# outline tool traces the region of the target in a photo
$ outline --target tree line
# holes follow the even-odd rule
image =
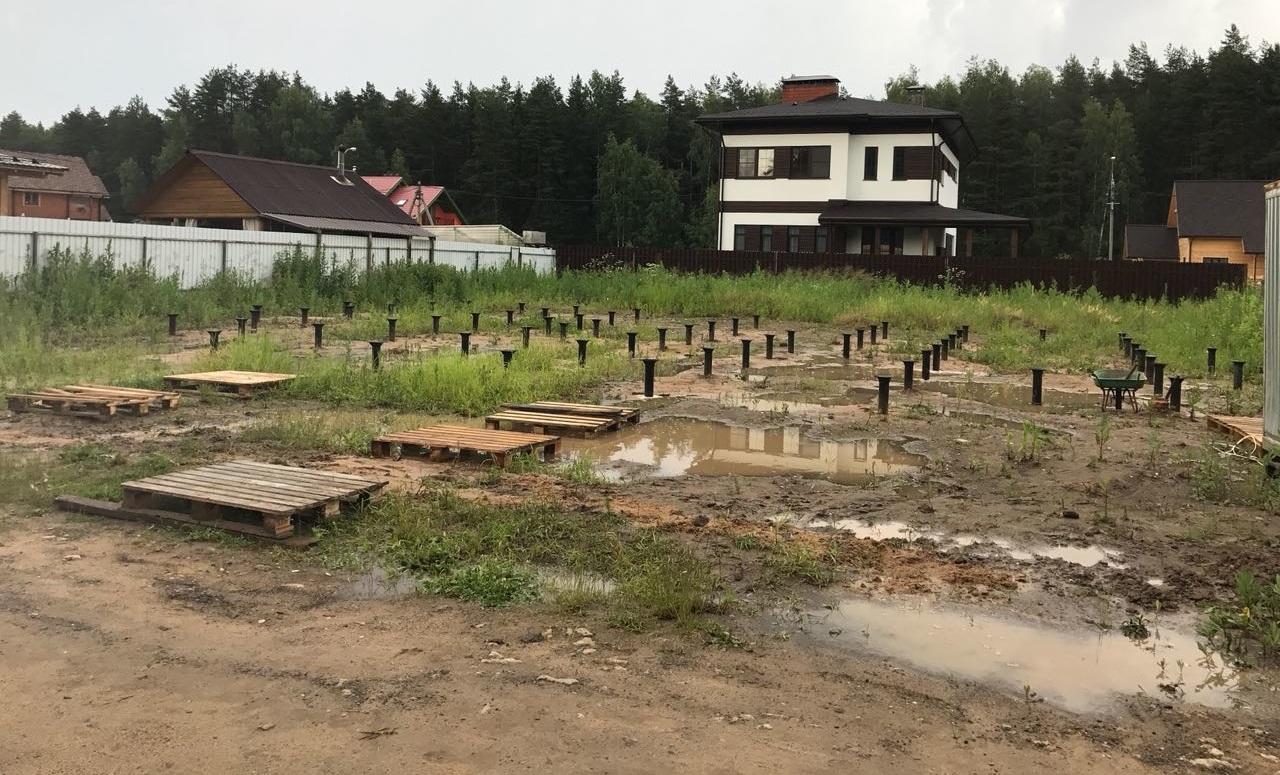
[[[334,164],[336,145],[356,146],[352,160],[362,174],[399,174],[409,181],[447,186],[470,221],[546,231],[554,242],[703,247],[714,245],[719,142],[692,122],[700,114],[764,105],[779,99],[778,85],[752,84],[732,74],[682,89],[670,76],[657,99],[627,88],[618,72],[572,78],[564,89],[551,77],[484,87],[455,83],[447,94],[434,83],[386,96],[371,84],[323,95],[297,75],[226,67],[212,69],[193,86],[178,86],[158,112],[137,97],[106,112],[74,108],[49,127],[27,122],[17,111],[0,118],[0,148],[83,156],[110,189],[112,216],[127,219],[126,206],[190,147],[315,164]],[[927,105],[961,111],[981,153],[961,171],[961,207],[1030,217],[1034,226],[1023,251],[1030,255],[1098,256],[1104,252],[1110,157],[1115,156],[1117,222],[1164,222],[1172,181],[1187,178],[1280,178],[1280,44],[1254,45],[1233,25],[1218,46],[1205,54],[1170,46],[1157,58],[1142,44],[1131,45],[1124,61],[1086,66],[1072,56],[1054,70],[1036,65],[1016,76],[995,60],[974,58],[962,74],[927,84]],[[913,68],[887,83],[883,97],[900,101],[918,76]],[[979,247],[1001,252],[999,240]]]

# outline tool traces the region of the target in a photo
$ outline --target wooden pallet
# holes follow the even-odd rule
[[[504,422],[514,427],[526,427],[537,433],[573,433],[593,433],[616,430],[624,423],[623,419],[616,417],[592,417],[542,412],[533,412],[517,410],[504,410],[485,417],[486,428],[499,430]]]
[[[547,461],[558,454],[560,438],[556,436],[443,425],[437,425],[410,431],[386,434],[372,441],[371,450],[373,457],[394,457],[398,448],[401,456],[424,456],[436,451],[464,453],[476,453],[489,456],[500,466],[505,466],[510,455],[523,453],[536,455],[540,452]]]
[[[136,511],[163,511],[156,502],[162,499],[177,502],[177,508],[166,511],[201,522],[215,522],[235,513],[246,514],[259,520],[264,530],[274,537],[283,538],[293,533],[295,517],[332,517],[338,515],[343,504],[363,501],[387,484],[387,480],[373,480],[332,472],[238,460],[122,483],[123,508]]]
[[[1241,451],[1253,455],[1261,455],[1264,449],[1263,442],[1263,420],[1259,417],[1251,417],[1206,415],[1206,423],[1209,428],[1229,435],[1240,447]]]
[[[170,409],[177,405],[179,395],[172,391],[160,391],[99,385],[71,385],[58,388],[49,388],[24,394],[12,394],[6,397],[8,408],[15,412],[40,412],[89,417],[106,420],[123,413],[138,415],[146,414],[151,408]]]
[[[212,387],[215,391],[241,397],[249,397],[259,390],[275,387],[297,377],[293,374],[273,373],[229,370],[209,372],[169,375],[164,377],[165,384],[174,390],[182,392],[198,392],[201,386]]]
[[[636,408],[595,404],[586,404],[546,401],[521,404],[517,403],[501,404],[502,408],[506,409],[529,412],[551,414],[565,414],[591,417],[595,416],[614,417],[621,419],[629,423],[638,423],[640,419],[640,410]]]

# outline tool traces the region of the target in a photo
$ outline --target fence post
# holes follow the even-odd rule
[[[385,247],[386,256],[385,261],[385,265],[389,267],[391,264],[391,250],[390,246]]]
[[[141,263],[144,268],[149,267],[148,244],[148,238],[144,236],[141,239]]]
[[[366,273],[371,273],[373,269],[373,252],[372,235],[367,233],[366,238]]]
[[[221,243],[220,271],[225,274],[228,267],[228,242],[224,239]]]
[[[31,236],[30,244],[31,246],[31,268],[33,272],[39,269],[38,241],[39,236],[38,232],[33,231],[30,236]]]
[[[480,253],[478,250],[474,252],[474,271],[478,271],[480,267]]]
[[[413,264],[413,237],[406,237],[406,264]]]
[[[436,240],[434,236],[429,236],[428,260],[428,264],[435,265],[435,244]]]

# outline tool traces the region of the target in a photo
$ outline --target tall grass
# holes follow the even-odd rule
[[[78,369],[131,383],[146,381],[159,369],[141,362],[140,347],[163,348],[164,313],[176,311],[185,330],[217,325],[229,331],[252,304],[263,304],[267,315],[296,315],[299,306],[329,320],[328,340],[363,340],[386,335],[386,305],[394,303],[401,333],[430,331],[432,314],[442,316],[441,331],[469,330],[471,310],[485,312],[484,331],[502,323],[502,311],[526,302],[526,315],[518,323],[542,328],[536,310],[547,305],[564,318],[571,304],[582,304],[590,317],[616,309],[620,325],[602,331],[608,341],[619,342],[627,329],[640,329],[642,339],[653,339],[653,318],[693,322],[709,317],[761,315],[769,327],[781,323],[843,330],[889,319],[893,352],[905,354],[966,323],[982,343],[968,356],[1001,372],[1036,366],[1087,371],[1116,358],[1116,333],[1127,331],[1160,357],[1172,374],[1203,375],[1205,347],[1218,347],[1220,364],[1237,359],[1260,365],[1262,352],[1261,295],[1257,289],[1223,289],[1208,301],[1176,303],[1104,299],[1095,292],[1073,294],[1024,286],[971,294],[949,287],[917,287],[852,272],[753,274],[737,277],[676,274],[653,266],[642,270],[574,271],[542,276],[524,268],[463,272],[424,263],[383,265],[367,273],[321,254],[295,249],[278,255],[269,278],[257,283],[235,273],[220,274],[197,288],[181,291],[175,278],[156,278],[147,267],[115,267],[113,256],[53,250],[42,267],[28,271],[0,293],[0,315],[9,324],[0,345],[0,384],[29,385],[41,374],[60,376]],[[486,360],[412,358],[380,377],[362,372],[353,358],[334,366],[305,366],[317,397],[426,409],[444,407],[473,409],[491,404],[497,394],[531,396],[543,389],[577,391],[590,381],[619,374],[616,361],[603,370],[592,367],[596,345],[586,371],[548,368],[559,356],[548,351],[523,357],[526,364],[502,375]],[[296,358],[280,350],[243,353],[236,344],[212,361],[296,371]],[[337,316],[343,301],[351,299],[364,314],[349,322]],[[49,343],[70,347],[73,355],[45,357],[44,349]],[[630,322],[630,308],[641,307],[646,318],[639,326]],[[132,343],[115,352],[100,345],[127,339]],[[1040,343],[1038,329],[1049,329],[1048,340]]]

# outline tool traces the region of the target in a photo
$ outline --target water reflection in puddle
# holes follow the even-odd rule
[[[907,662],[925,671],[991,684],[1025,698],[1030,691],[1047,702],[1076,713],[1104,711],[1117,695],[1141,692],[1216,707],[1230,707],[1238,676],[1218,659],[1202,654],[1194,637],[1180,631],[1149,625],[1152,637],[1136,643],[1115,632],[1088,631],[1072,632],[999,618],[981,613],[946,609],[926,604],[885,604],[862,600],[845,600],[831,610],[812,611],[808,614],[845,645]]]
[[[944,550],[962,547],[991,547],[999,554],[1024,562],[1040,558],[1057,559],[1085,567],[1092,567],[1104,562],[1114,568],[1123,569],[1128,566],[1118,561],[1122,554],[1118,551],[1095,545],[1083,547],[1065,546],[1020,546],[1006,539],[966,534],[947,534],[913,527],[904,522],[890,521],[874,523],[861,520],[848,519],[828,521],[818,520],[807,522],[809,528],[836,530],[875,540],[900,540],[909,542],[923,539],[935,542]]]
[[[598,471],[615,482],[630,478],[671,478],[689,475],[708,476],[732,475],[753,476],[793,475],[825,479],[842,484],[865,483],[873,477],[897,475],[918,470],[927,460],[926,456],[908,453],[896,442],[874,439],[839,442],[805,438],[801,427],[762,429],[733,426],[721,423],[677,418],[665,418],[624,429],[596,439],[564,439],[564,449],[571,454],[586,454],[598,461]]]
[[[717,403],[728,408],[741,408],[764,413],[797,415],[802,416],[808,414],[826,414],[830,407],[856,405],[869,402],[876,398],[876,391],[855,389],[842,396],[825,396],[816,398],[797,393],[766,393],[757,395],[742,393],[733,393],[720,396]]]

